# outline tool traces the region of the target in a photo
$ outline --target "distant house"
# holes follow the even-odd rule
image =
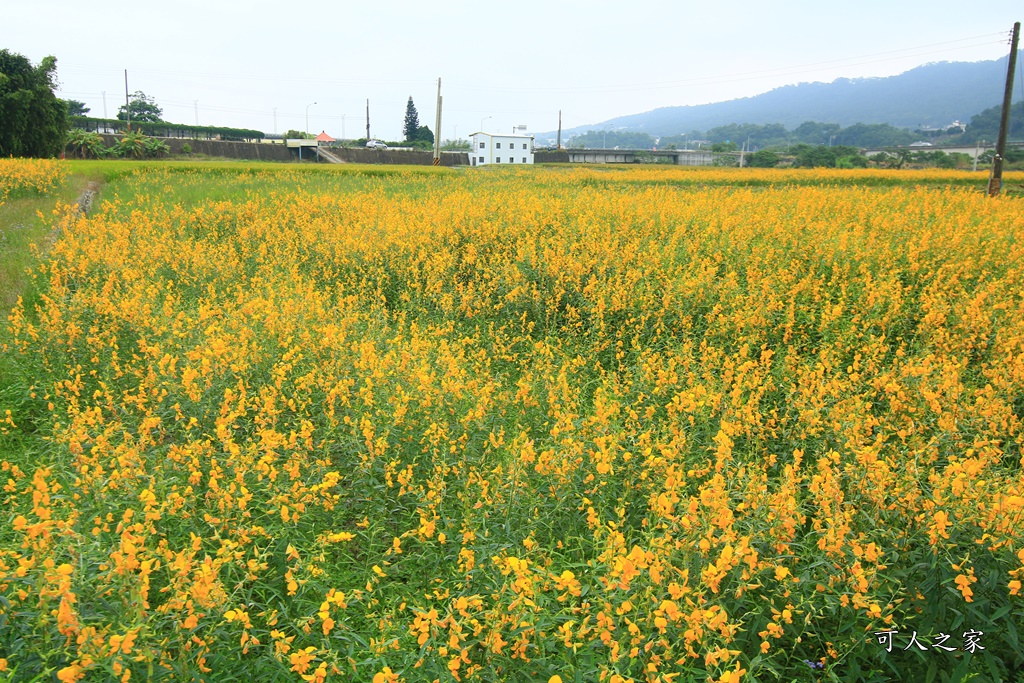
[[[534,164],[534,140],[533,136],[476,132],[471,135],[471,149],[469,153],[471,166],[477,166],[496,164]]]
[[[327,134],[323,131],[317,135],[315,139],[318,144],[325,144],[329,143],[336,142],[336,139]]]

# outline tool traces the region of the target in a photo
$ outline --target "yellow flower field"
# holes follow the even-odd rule
[[[67,172],[66,165],[54,160],[41,159],[35,160],[15,159],[11,158],[7,159],[0,158],[0,206],[10,197],[25,194],[45,194],[63,181]]]
[[[978,175],[956,172],[532,169],[442,171],[150,166],[109,182],[89,218],[59,211],[63,236],[33,274],[38,303],[11,311],[4,351],[19,367],[19,383],[0,395],[4,513],[0,518],[0,680],[75,680],[492,681],[885,680],[972,672],[1009,681],[1024,668],[1024,596],[1024,207],[1018,197],[986,198]]]

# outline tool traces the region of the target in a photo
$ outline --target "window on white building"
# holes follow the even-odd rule
[[[484,161],[485,160],[483,156],[480,156],[478,159],[480,163],[483,163]]]
[[[500,157],[496,157],[495,159],[495,163],[501,163],[501,159]]]
[[[527,149],[527,144],[525,143],[524,142],[522,147],[524,150]]]
[[[523,157],[522,159],[522,163],[527,163],[527,157]]]
[[[514,157],[510,157],[509,159],[509,163],[514,163]]]
[[[496,142],[495,145],[496,148],[499,149],[501,148],[501,144],[500,142]]]
[[[485,147],[485,143],[484,142],[480,142],[479,144],[479,148],[482,149],[486,148]]]

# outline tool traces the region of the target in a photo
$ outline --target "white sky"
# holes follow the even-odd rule
[[[479,129],[502,132],[524,123],[530,132],[555,130],[561,109],[565,129],[666,106],[699,104],[753,95],[790,83],[897,74],[926,62],[992,60],[1008,54],[1008,32],[1024,13],[1020,2],[993,0],[975,6],[960,0],[761,1],[695,2],[688,0],[524,0],[503,4],[450,0],[432,3],[411,0],[270,2],[266,0],[185,0],[120,4],[77,0],[3,0],[0,12],[0,47],[25,55],[35,64],[47,55],[56,55],[62,97],[84,101],[96,116],[110,115],[124,102],[124,69],[128,69],[128,88],[154,97],[169,121],[194,124],[212,125],[255,128],[269,133],[280,132],[293,128],[308,131],[355,138],[365,135],[365,102],[369,97],[372,137],[400,139],[407,98],[412,95],[422,124],[434,129],[436,79],[441,76],[444,99],[442,138],[463,137]]]

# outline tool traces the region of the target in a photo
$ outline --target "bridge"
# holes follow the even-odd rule
[[[996,149],[994,141],[975,144],[943,145],[917,145],[882,147],[864,149],[863,153],[867,156],[879,153],[884,153],[896,151],[927,152],[943,151],[947,154],[958,153],[966,154],[973,159],[983,154],[987,151]],[[1024,148],[1024,141],[1007,141],[1007,148],[1019,149]]]
[[[568,152],[569,163],[635,163],[646,160],[668,162],[677,165],[700,166],[714,165],[716,157],[724,156],[720,153],[713,153],[708,150],[649,150],[627,149],[579,149],[569,148],[562,151]],[[726,156],[738,156],[738,153]]]

